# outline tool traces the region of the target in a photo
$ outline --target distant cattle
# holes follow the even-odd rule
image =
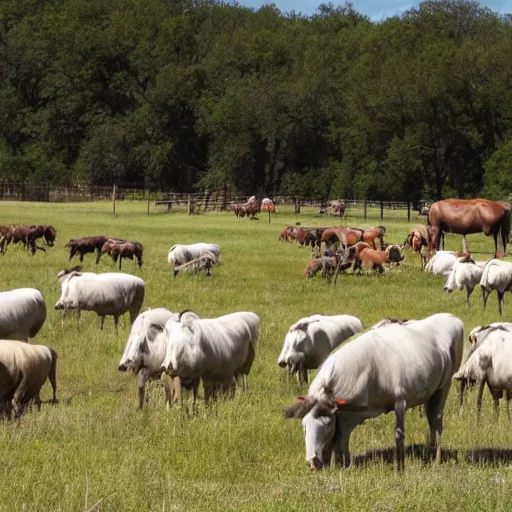
[[[42,295],[39,290],[31,288],[22,288],[4,292],[0,292],[0,339],[15,339],[27,341],[29,337],[34,337],[40,330],[46,318],[46,306]]]
[[[97,236],[84,237],[76,239],[72,239],[64,246],[69,248],[69,261],[77,254],[79,254],[80,262],[82,262],[85,254],[97,252],[95,262],[97,264],[101,257],[101,250],[103,246],[110,238],[106,236],[101,235]]]
[[[32,225],[28,226],[20,224],[16,224],[9,226],[0,226],[0,253],[5,254],[7,248],[11,243],[16,244],[21,242],[23,246],[29,249],[33,256],[37,250],[46,251],[44,247],[37,245],[37,241],[40,237],[48,247],[52,247],[56,238],[56,231],[53,226],[43,225]]]
[[[119,259],[119,270],[121,270],[123,258],[132,260],[136,259],[138,266],[141,267],[143,263],[142,259],[143,251],[143,245],[140,243],[135,241],[108,239],[103,245],[101,249],[101,254],[107,253],[112,258],[115,264]]]
[[[197,243],[186,245],[178,244],[171,247],[168,252],[168,261],[175,268],[203,255],[201,254],[211,253],[216,257],[218,262],[220,259],[220,247],[218,244],[206,243]]]

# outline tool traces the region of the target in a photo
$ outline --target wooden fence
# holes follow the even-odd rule
[[[142,189],[121,184],[107,187],[93,186],[86,183],[77,183],[71,186],[60,186],[47,184],[26,182],[0,182],[0,200],[19,201],[60,202],[75,202],[112,201],[115,214],[115,201],[147,201],[147,213],[158,211],[164,212],[171,211],[185,211],[190,214],[202,214],[214,211],[225,211],[230,210],[234,204],[240,204],[247,202],[248,196],[235,196],[227,194],[222,190],[214,191],[210,193],[177,193],[158,190]],[[361,199],[345,199],[346,209],[346,215],[368,217],[379,217],[384,220],[386,210],[399,210],[404,212],[404,217],[411,218],[412,204],[407,202],[385,201],[373,201]],[[318,209],[318,213],[329,213],[329,202],[324,199],[299,197],[295,196],[275,196],[273,199],[278,213],[281,206],[291,207],[296,214],[300,214],[302,207]]]

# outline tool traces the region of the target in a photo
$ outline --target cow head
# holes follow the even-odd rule
[[[304,433],[306,453],[306,462],[311,470],[317,470],[322,468],[329,463],[331,458],[334,447],[336,430],[336,412],[343,406],[349,404],[345,399],[334,399],[330,397],[326,397],[320,400],[309,397],[298,397],[295,404],[285,410],[285,417],[290,418],[302,418],[302,424]]]
[[[118,366],[118,371],[130,371],[137,372],[142,368],[147,368],[154,372],[160,369],[161,363],[164,358],[166,341],[164,335],[164,325],[158,323],[152,322],[148,319],[147,312],[138,316],[131,329],[125,350]]]

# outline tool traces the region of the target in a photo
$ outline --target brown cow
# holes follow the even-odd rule
[[[138,242],[122,240],[108,239],[101,248],[101,254],[107,253],[111,256],[115,264],[119,258],[119,270],[121,270],[122,260],[124,257],[133,261],[134,257],[137,259],[137,263],[140,268],[143,264],[142,259],[143,249],[143,245]]]
[[[72,239],[64,246],[69,248],[70,253],[69,256],[69,260],[78,253],[80,256],[80,262],[83,262],[84,255],[88,253],[94,253],[96,250],[96,264],[98,263],[101,257],[101,249],[106,241],[110,238],[108,237],[102,235],[98,236],[83,237],[78,239]]]
[[[396,252],[398,252],[398,262],[402,259],[398,245],[390,245],[385,251],[378,251],[372,248],[366,242],[359,242],[349,249],[348,256],[355,258],[354,272],[361,270],[361,267],[382,273],[384,270],[384,264],[393,261],[397,262]]]
[[[432,235],[429,249],[435,250],[440,248],[440,238],[444,231],[463,235],[463,250],[467,253],[466,235],[483,232],[486,236],[493,235],[496,255],[498,248],[498,234],[501,238],[504,254],[508,243],[512,222],[511,204],[507,203],[491,201],[486,199],[473,199],[469,200],[455,199],[447,199],[435,203],[430,207],[427,219],[427,224],[432,227]]]

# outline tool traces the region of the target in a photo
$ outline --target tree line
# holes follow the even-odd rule
[[[350,5],[321,4],[313,16],[280,11],[272,4],[256,10],[212,0],[6,0],[0,3],[0,173],[3,180],[28,180],[68,185],[81,179],[100,186],[116,180],[183,192],[223,189],[232,193],[406,200],[416,202],[421,198],[484,196],[503,199],[512,191],[510,164],[512,153],[512,16],[498,14],[472,0],[427,1],[401,15],[374,23]]]

